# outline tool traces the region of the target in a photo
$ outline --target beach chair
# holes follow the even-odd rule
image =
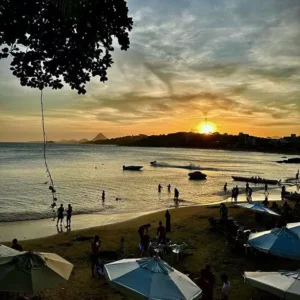
[[[185,243],[181,243],[183,244],[175,244],[170,246],[172,250],[172,253],[175,254],[177,262],[179,262],[179,260],[183,258],[186,253],[187,250],[193,249],[194,248]]]

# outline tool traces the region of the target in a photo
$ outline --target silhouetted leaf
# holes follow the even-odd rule
[[[80,94],[86,94],[85,85],[90,80],[91,76],[100,76],[100,81],[104,83],[107,79],[107,70],[113,62],[110,52],[114,50],[112,46],[113,38],[117,40],[122,50],[128,50],[130,42],[128,32],[132,29],[133,21],[128,16],[128,8],[125,0],[28,0],[17,1],[11,0],[1,0],[0,11],[0,46],[5,45],[0,52],[0,59],[5,58],[10,54],[12,58],[11,69],[14,75],[20,79],[20,84],[41,89],[48,86],[54,89],[62,89],[64,82],[68,84]]]

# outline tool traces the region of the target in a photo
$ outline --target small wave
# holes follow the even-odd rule
[[[200,170],[200,166],[195,165],[191,164],[187,165],[176,165],[160,162],[162,163],[155,162],[151,162],[151,166],[156,167],[174,168],[179,168],[191,170]]]
[[[26,212],[6,213],[0,213],[0,222],[10,222],[23,221],[36,220],[47,219],[56,217],[56,213],[54,213],[50,211],[41,213],[32,212],[30,213]],[[106,205],[102,207],[97,209],[85,209],[77,211],[73,211],[73,215],[92,214],[103,212],[114,209],[114,206],[110,205]]]

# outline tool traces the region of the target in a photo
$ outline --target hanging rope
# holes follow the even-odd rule
[[[47,136],[46,135],[45,128],[44,115],[43,96],[43,89],[41,89],[40,99],[41,105],[42,124],[43,136],[43,154],[46,171],[48,178],[49,176],[50,182],[49,189],[50,189],[52,193],[53,201],[51,205],[51,207],[53,210],[53,212],[55,212],[54,209],[56,205],[55,201],[57,200],[56,195],[56,191],[54,186],[54,182],[52,178],[50,170],[48,166],[46,155]]]

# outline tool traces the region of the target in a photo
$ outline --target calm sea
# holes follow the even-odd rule
[[[50,144],[47,147],[48,162],[54,181],[57,192],[58,204],[63,203],[65,206],[71,202],[75,214],[100,212],[105,213],[144,211],[167,208],[173,206],[173,194],[167,192],[167,184],[172,184],[172,191],[176,186],[180,192],[180,198],[186,200],[180,205],[189,205],[221,201],[229,196],[222,191],[224,182],[228,182],[229,188],[233,186],[231,175],[257,175],[270,178],[281,179],[293,176],[296,172],[296,166],[274,163],[283,155],[248,152],[239,152],[187,149],[151,148],[143,148],[91,145],[72,145]],[[53,216],[50,206],[52,197],[47,184],[43,184],[48,180],[45,170],[43,159],[42,144],[24,143],[0,143],[0,221],[8,221],[45,218]],[[198,164],[208,176],[206,181],[189,181],[188,176],[189,170],[174,168],[165,168],[151,167],[149,162],[154,160],[166,163],[179,165]],[[132,164],[145,166],[141,172],[122,171],[122,166]],[[106,192],[106,200],[103,206],[101,199],[101,193],[104,188]],[[157,186],[160,182],[163,186],[162,192],[158,195]],[[117,196],[122,201],[116,201]]]

